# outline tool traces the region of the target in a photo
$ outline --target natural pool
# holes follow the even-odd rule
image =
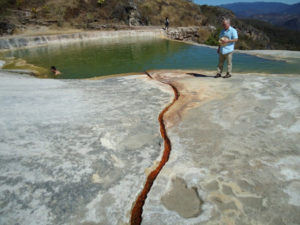
[[[102,41],[95,41],[77,42],[61,45],[53,45],[16,50],[5,53],[5,56],[25,59],[28,63],[47,68],[54,65],[62,72],[61,78],[85,78],[106,75],[135,72],[139,72],[150,69],[192,69],[215,70],[217,65],[218,57],[215,49],[162,39],[129,38],[126,40],[113,39]],[[234,72],[252,72],[290,74],[288,73],[298,74],[300,70],[300,60],[295,60],[288,62],[283,61],[266,59],[245,54],[234,53]]]

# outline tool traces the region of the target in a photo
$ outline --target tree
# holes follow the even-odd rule
[[[97,3],[101,6],[105,1],[106,0],[97,0]]]
[[[0,12],[5,10],[7,7],[9,3],[9,0],[0,0]]]

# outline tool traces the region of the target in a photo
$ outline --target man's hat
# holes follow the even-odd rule
[[[229,38],[225,36],[223,38],[222,36],[219,40],[220,47],[221,45],[222,47],[227,45],[229,43],[224,43],[221,41],[228,40],[229,40]]]

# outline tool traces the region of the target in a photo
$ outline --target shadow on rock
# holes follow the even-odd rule
[[[187,73],[187,75],[190,75],[196,77],[201,77],[214,78],[214,76],[207,75],[196,73]]]

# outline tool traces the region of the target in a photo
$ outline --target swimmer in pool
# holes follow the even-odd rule
[[[60,75],[61,74],[60,70],[59,72],[55,66],[51,66],[51,72],[56,76]]]

